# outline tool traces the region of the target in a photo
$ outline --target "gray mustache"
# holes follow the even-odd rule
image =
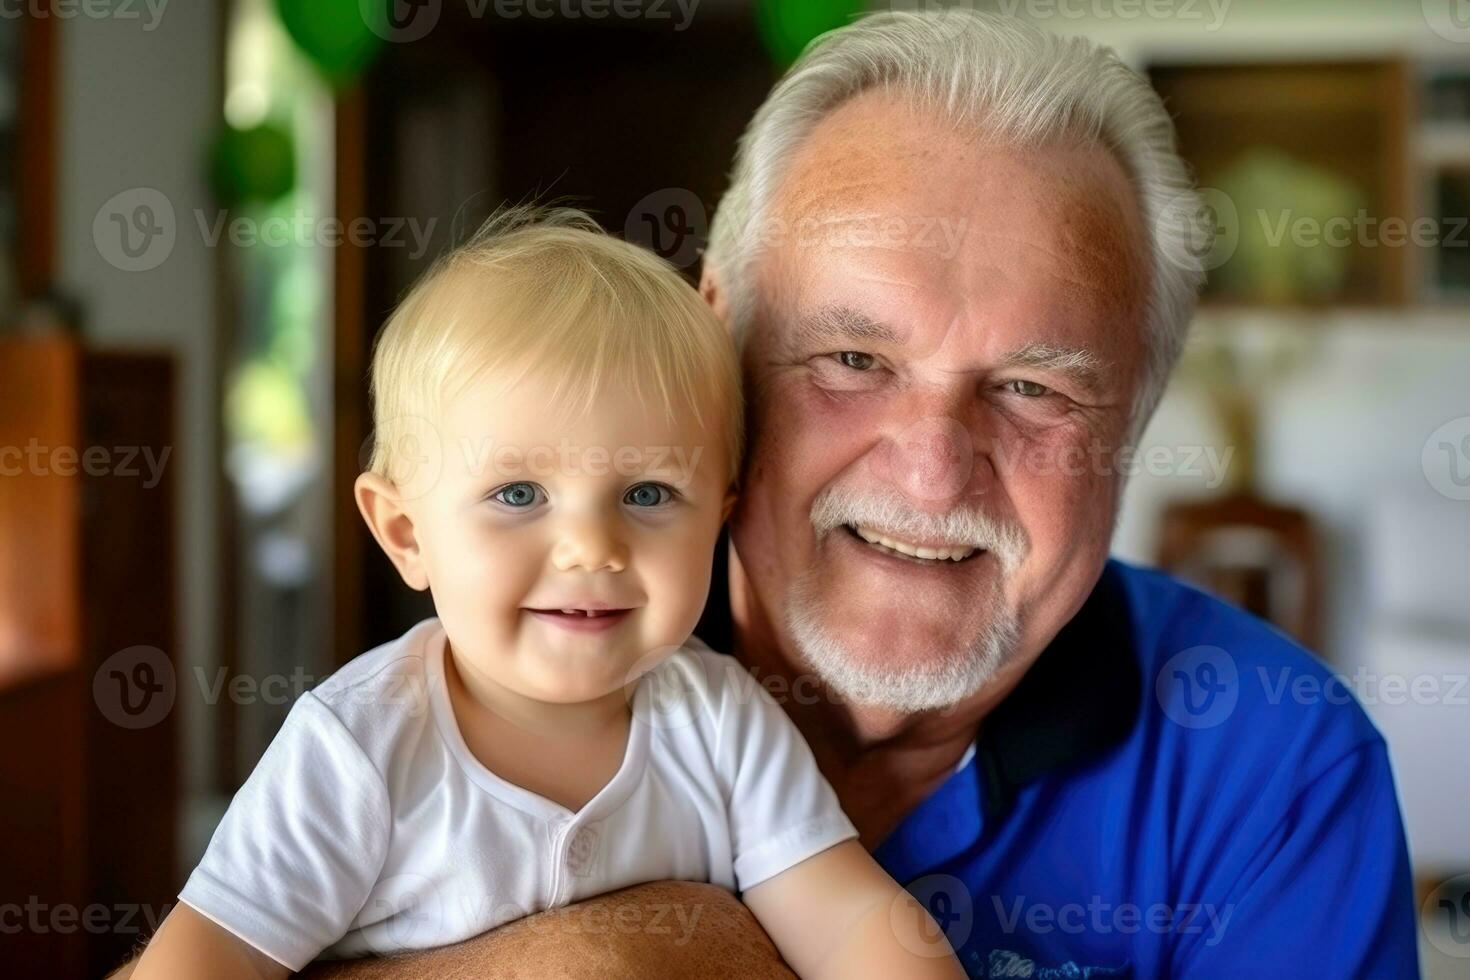
[[[977,511],[956,509],[937,514],[914,510],[902,496],[891,490],[857,490],[833,485],[824,489],[812,504],[811,521],[819,537],[847,524],[866,526],[895,538],[912,539],[936,538],[993,552],[1008,573],[1018,567],[1029,551],[1029,540],[1023,529],[1011,522],[995,519]]]

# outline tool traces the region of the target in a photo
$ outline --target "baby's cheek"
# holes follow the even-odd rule
[[[685,640],[702,612],[707,595],[712,561],[712,548],[690,547],[694,537],[690,528],[686,533],[670,539],[650,565],[645,580],[651,610],[650,627],[656,634],[648,638],[656,645],[677,645]]]

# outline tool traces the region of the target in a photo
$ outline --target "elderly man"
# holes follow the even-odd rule
[[[1196,203],[1161,100],[1108,51],[1004,19],[955,12],[872,16],[827,36],[791,69],[750,123],[715,223],[701,290],[741,339],[751,411],[751,443],[740,503],[730,525],[730,637],[705,637],[739,656],[794,717],[868,847],[932,911],[972,976],[1417,976],[1406,847],[1384,744],[1356,704],[1298,697],[1301,677],[1323,683],[1327,671],[1282,634],[1165,576],[1107,558],[1133,444],[1153,411],[1184,339],[1198,285]],[[332,975],[777,975],[769,945],[737,904],[703,886],[659,883],[532,919],[455,948],[398,960],[331,968]],[[659,905],[689,930],[644,928]]]
[[[1271,628],[1170,578],[1107,559],[1131,452],[1179,354],[1200,280],[1195,201],[1160,99],[1109,52],[1000,19],[954,11],[926,16],[874,16],[826,37],[775,88],[743,137],[731,189],[719,208],[702,289],[741,337],[752,409],[752,445],[740,504],[731,524],[733,649],[757,675],[781,680],[786,704],[879,863],[930,906],[972,976],[1418,975],[1407,853],[1384,743],[1356,705],[1297,698],[1281,686],[1326,680],[1323,666]]]

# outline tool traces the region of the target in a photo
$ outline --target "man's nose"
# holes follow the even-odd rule
[[[626,568],[628,560],[628,550],[613,521],[590,515],[564,518],[552,555],[553,565],[560,571],[584,570],[620,572]]]
[[[914,393],[902,403],[902,409],[886,429],[882,443],[874,449],[874,467],[882,479],[915,502],[949,505],[966,496],[984,493],[989,465],[984,455],[984,447],[988,440],[972,407],[957,393],[943,390]]]

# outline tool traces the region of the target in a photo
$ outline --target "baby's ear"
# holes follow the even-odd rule
[[[733,483],[728,488],[722,504],[722,510],[721,523],[723,524],[727,522],[737,502],[739,497],[737,484]]]
[[[702,268],[699,286],[699,293],[721,322],[728,326],[729,301],[716,267],[706,258]]]
[[[369,471],[361,474],[354,483],[354,496],[360,512],[372,535],[399,572],[405,583],[414,590],[423,591],[429,585],[412,517],[400,497],[395,486],[377,473]]]

